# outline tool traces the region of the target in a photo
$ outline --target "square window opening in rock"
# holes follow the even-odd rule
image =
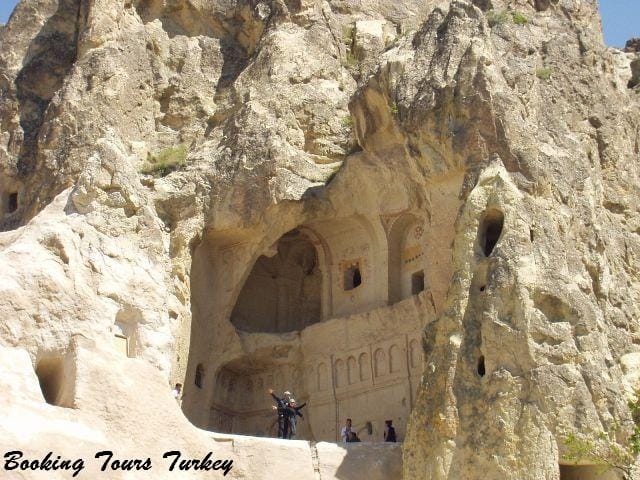
[[[412,291],[412,295],[415,295],[425,290],[425,278],[424,271],[420,269],[420,271],[413,273],[411,279]]]
[[[346,268],[344,272],[344,290],[347,291],[353,290],[362,284],[362,278],[359,263],[356,263]]]

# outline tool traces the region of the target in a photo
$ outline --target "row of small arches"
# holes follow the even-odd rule
[[[335,388],[339,388],[369,380],[371,376],[371,365],[368,353],[364,352],[358,356],[357,361],[355,356],[349,356],[346,360],[338,359],[334,363]],[[394,344],[389,347],[388,352],[382,348],[377,348],[373,355],[373,369],[375,377],[382,377],[388,374],[395,374],[401,372],[404,364],[402,350]],[[318,391],[325,391],[329,386],[328,370],[325,363],[320,363],[316,370],[316,385]],[[412,370],[420,366],[420,352],[418,340],[412,340],[409,344],[409,366]]]
[[[236,403],[246,406],[268,404],[272,402],[271,397],[265,393],[267,388],[274,388],[276,392],[281,392],[288,389],[295,392],[297,382],[292,378],[290,382],[285,382],[285,374],[281,370],[277,370],[261,375],[253,375],[249,377],[244,377],[222,372],[217,375],[215,382],[215,396],[217,401]]]

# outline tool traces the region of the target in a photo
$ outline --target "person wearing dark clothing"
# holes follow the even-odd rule
[[[385,423],[384,440],[387,442],[396,442],[396,433],[394,428],[392,425],[392,420],[386,420]]]
[[[297,432],[297,416],[304,418],[300,410],[307,404],[305,403],[299,406],[297,406],[295,399],[291,398],[287,406],[286,414],[288,422],[288,434],[285,438],[291,439],[296,437]]]
[[[284,392],[283,396],[284,397],[280,398],[273,393],[273,389],[269,389],[269,393],[273,398],[277,404],[273,408],[277,411],[278,433],[278,438],[288,438],[289,434],[289,415],[288,408],[290,392]]]

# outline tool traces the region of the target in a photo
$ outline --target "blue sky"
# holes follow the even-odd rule
[[[600,6],[603,19],[603,25],[605,36],[605,41],[608,45],[621,47],[625,45],[626,40],[634,36],[640,37],[640,0],[600,0]],[[0,0],[0,22],[5,23],[18,0]]]

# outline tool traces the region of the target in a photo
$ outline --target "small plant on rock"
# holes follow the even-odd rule
[[[512,11],[512,16],[513,22],[517,25],[524,25],[528,23],[528,19],[521,12],[515,11],[513,13]]]
[[[492,27],[502,24],[506,22],[508,18],[508,12],[505,10],[500,11],[490,10],[487,14],[487,18],[489,26]]]
[[[358,61],[356,57],[351,51],[347,51],[343,65],[344,66],[348,68],[357,65]]]
[[[640,391],[636,391],[634,399],[628,402],[634,423],[631,432],[623,432],[621,427],[617,424],[608,432],[600,432],[591,437],[579,434],[571,433],[566,436],[564,442],[566,449],[563,459],[574,463],[588,461],[601,466],[601,474],[612,469],[621,472],[625,480],[631,480],[632,472],[637,458],[640,453]],[[626,435],[626,440],[620,443],[616,440]]]
[[[140,169],[141,173],[150,174],[162,177],[177,169],[186,165],[187,147],[183,144],[178,145],[178,146],[166,148],[154,154],[149,152],[147,155],[147,159]]]
[[[552,70],[549,68],[540,68],[536,70],[536,75],[539,79],[547,81],[552,77]]]
[[[350,115],[346,115],[348,116],[343,117],[341,121],[344,126],[349,128],[353,128],[354,124],[354,121],[352,116]]]

